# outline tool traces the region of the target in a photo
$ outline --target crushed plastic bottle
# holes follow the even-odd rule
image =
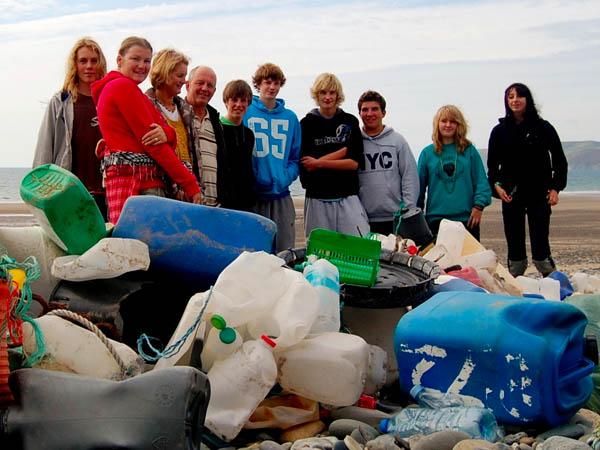
[[[460,406],[436,409],[424,408],[406,408],[397,414],[388,419],[382,419],[380,423],[380,430],[384,433],[392,433],[399,437],[406,437],[416,434],[430,434],[437,431],[450,430],[461,431],[476,439],[484,439],[494,443],[502,433],[491,410],[484,408]]]
[[[273,349],[277,344],[268,337],[264,335],[258,340],[247,341],[231,355],[225,359],[215,362],[207,375],[210,382],[211,393],[206,415],[205,426],[222,440],[229,441],[236,437],[255,409],[275,384],[277,375],[277,368],[273,354]]]
[[[437,409],[447,407],[453,407],[460,406],[484,408],[484,404],[478,398],[470,396],[449,392],[444,393],[436,389],[430,388],[420,385],[415,385],[410,391],[410,395],[417,401],[419,405],[423,407]]]
[[[319,308],[317,316],[310,330],[309,335],[316,335],[325,332],[337,332],[340,328],[340,296],[339,273],[338,268],[326,259],[313,260],[309,259],[311,263],[304,268],[303,273],[308,282],[314,287],[317,292],[319,300]]]

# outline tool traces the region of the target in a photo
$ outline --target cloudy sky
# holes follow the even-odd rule
[[[0,83],[3,87],[3,101],[0,110],[0,167],[28,166],[32,160],[37,131],[49,97],[62,86],[66,57],[74,41],[85,34],[94,37],[104,49],[110,68],[114,68],[119,41],[132,33],[148,38],[156,49],[171,46],[183,51],[191,57],[193,65],[211,65],[219,75],[219,87],[211,104],[222,111],[221,88],[231,78],[249,79],[258,65],[269,60],[281,66],[289,81],[280,93],[301,118],[313,105],[309,95],[309,86],[319,72],[335,72],[343,82],[346,96],[345,110],[356,113],[356,99],[365,89],[379,90],[389,102],[386,123],[404,135],[416,154],[430,142],[431,120],[438,106],[452,102],[462,108],[471,126],[470,136],[477,146],[486,148],[489,132],[503,112],[502,94],[505,87],[516,80],[530,85],[544,117],[554,124],[563,140],[600,140],[600,82],[600,2],[596,0],[566,1],[534,0],[469,0],[447,1],[438,0],[320,1],[311,0],[127,1],[0,0]]]

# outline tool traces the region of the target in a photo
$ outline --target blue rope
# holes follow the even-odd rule
[[[211,297],[213,289],[213,286],[211,286],[206,300],[193,324],[188,329],[183,336],[163,351],[153,345],[153,343],[161,343],[160,339],[142,334],[137,341],[137,347],[139,355],[146,361],[151,362],[155,362],[162,358],[169,358],[177,354],[189,336],[195,331],[202,319],[205,310]],[[152,354],[148,354],[143,350],[144,344],[150,348]]]

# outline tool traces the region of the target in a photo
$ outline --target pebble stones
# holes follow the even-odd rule
[[[544,441],[552,437],[556,436],[577,439],[587,433],[588,430],[583,425],[579,424],[568,424],[556,427],[538,435],[536,441]]]
[[[449,430],[430,433],[429,435],[421,436],[413,441],[411,440],[410,450],[451,450],[460,442],[471,438],[464,432]]]
[[[355,440],[362,444],[374,439],[381,434],[376,429],[361,421],[350,419],[339,419],[332,422],[329,427],[329,433],[339,439],[344,439],[345,436],[352,435]]]
[[[266,440],[261,442],[259,446],[259,450],[284,450],[284,446],[274,441],[270,440]]]
[[[480,439],[467,439],[461,441],[454,446],[452,450],[504,450],[502,449],[510,450],[513,448],[507,444],[501,443],[492,443],[488,441]]]
[[[333,450],[334,446],[338,440],[334,437],[330,436],[324,437],[314,437],[297,440],[293,443],[290,450],[310,449],[329,450]]]
[[[542,444],[537,446],[537,450],[590,450],[590,447],[586,444],[582,442],[566,437],[560,436],[552,436],[545,440]]]
[[[282,432],[280,441],[285,442],[294,442],[295,446],[296,441],[303,440],[310,438],[316,435],[325,429],[326,426],[321,420],[313,421],[302,424],[289,428]],[[333,445],[331,443],[331,448]]]
[[[578,411],[577,415],[579,415],[583,417],[588,420],[591,424],[593,428],[597,428],[600,427],[600,415],[597,413],[587,409],[583,408]]]
[[[410,446],[407,441],[402,439],[398,438],[391,434],[383,434],[372,440],[368,442],[365,447],[368,450],[399,450],[404,449],[409,450]]]

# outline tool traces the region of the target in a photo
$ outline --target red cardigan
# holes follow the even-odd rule
[[[105,140],[107,148],[112,151],[124,151],[148,154],[167,174],[172,180],[182,187],[187,196],[191,197],[200,191],[196,178],[183,164],[176,155],[174,149],[176,145],[176,134],[173,128],[168,125],[160,113],[147,97],[142,92],[134,81],[116,71],[111,71],[106,76],[92,84],[92,96],[96,104],[100,129]],[[157,123],[161,125],[167,135],[168,143],[159,145],[143,145],[141,141],[143,135],[150,131],[152,123]]]

